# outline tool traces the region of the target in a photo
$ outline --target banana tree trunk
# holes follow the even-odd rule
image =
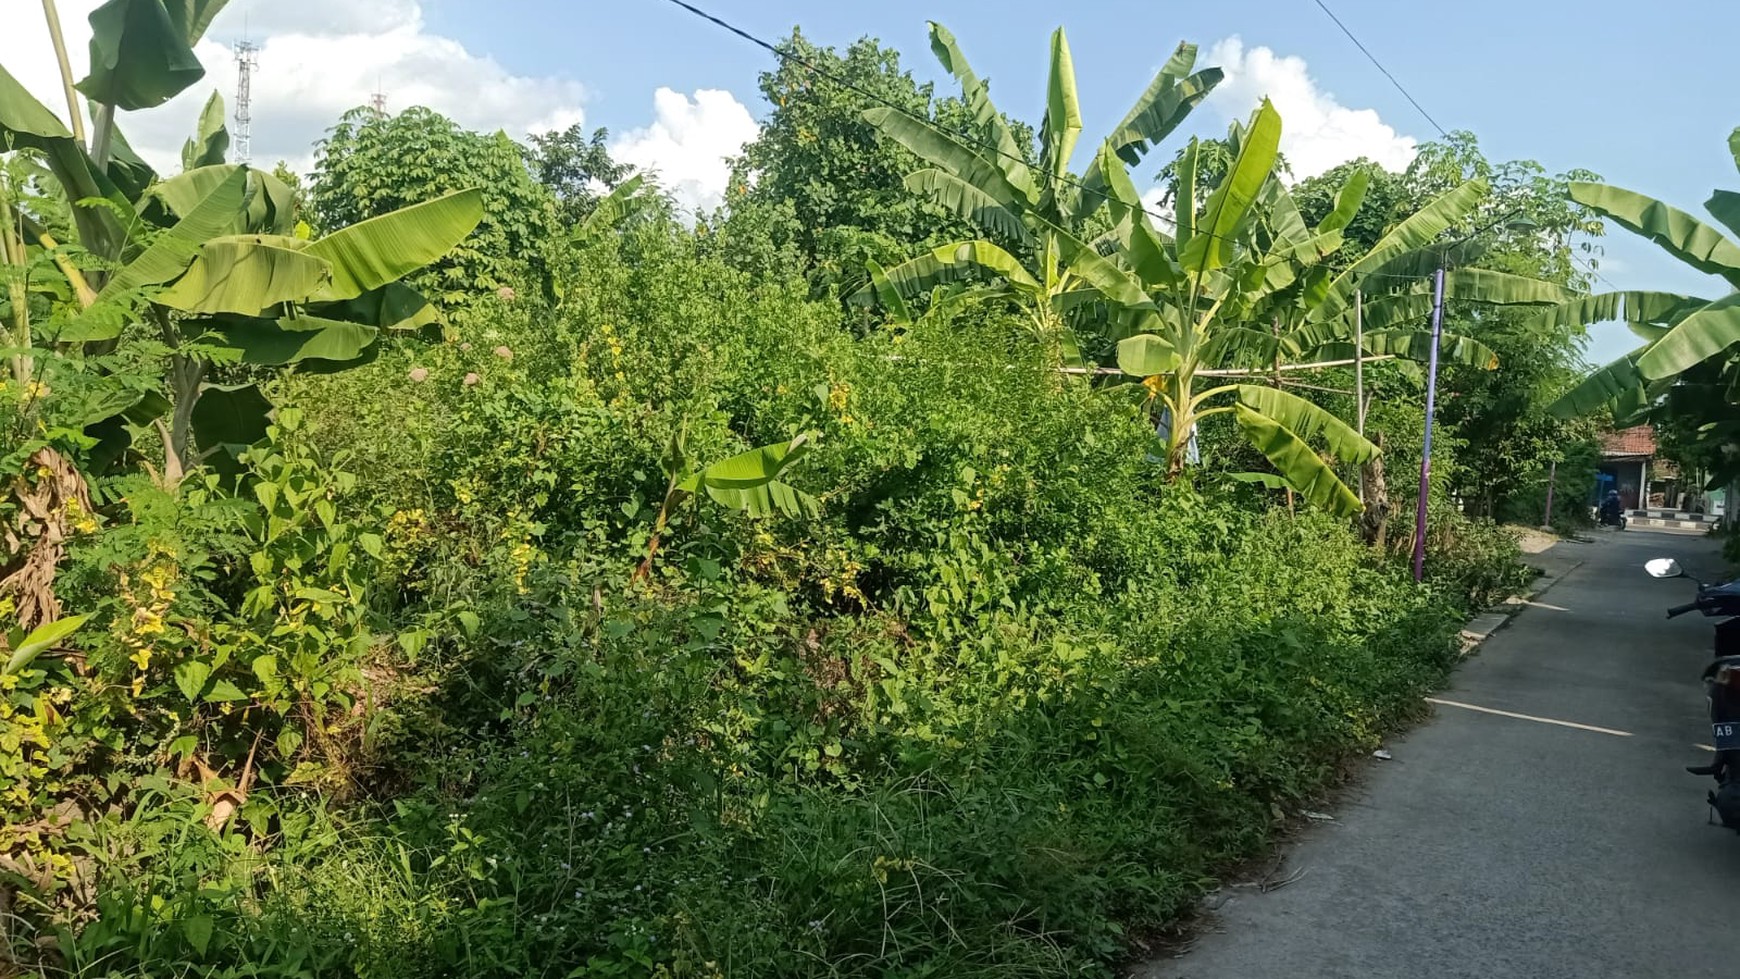
[[[28,298],[24,277],[27,256],[22,240],[17,233],[15,215],[10,199],[9,184],[0,175],[0,268],[5,271],[8,284],[8,296],[12,311],[12,335],[9,343],[20,351],[9,358],[9,364],[14,380],[23,385],[31,379],[34,366],[29,351],[32,340],[29,317]]]

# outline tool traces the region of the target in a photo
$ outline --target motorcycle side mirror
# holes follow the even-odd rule
[[[1656,558],[1645,563],[1645,570],[1651,576],[1657,578],[1674,578],[1681,577],[1685,574],[1676,561],[1670,558]]]

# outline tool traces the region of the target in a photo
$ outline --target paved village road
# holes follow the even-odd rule
[[[1693,573],[1719,570],[1718,550],[1707,538],[1632,530],[1599,534],[1592,543],[1563,542],[1540,556],[1545,564],[1572,568],[1466,662],[1440,700],[1602,729],[1590,730],[1439,704],[1434,719],[1389,746],[1394,760],[1376,762],[1325,822],[1289,849],[1278,879],[1303,874],[1281,889],[1228,888],[1230,899],[1206,919],[1191,950],[1134,969],[1142,979],[1315,979],[1321,977],[1616,979],[1740,977],[1740,836],[1709,825],[1703,800],[1710,781],[1683,773],[1682,765],[1705,763],[1709,733],[1698,679],[1711,647],[1711,621],[1696,615],[1665,621],[1665,607],[1690,600],[1690,581],[1649,579],[1640,568],[1647,557],[1672,556]]]

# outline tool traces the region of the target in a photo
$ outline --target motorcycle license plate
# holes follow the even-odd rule
[[[1731,721],[1713,724],[1712,742],[1717,751],[1740,750],[1740,722]]]

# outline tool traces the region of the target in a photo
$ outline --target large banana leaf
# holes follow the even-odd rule
[[[1152,305],[1140,281],[1128,271],[1101,255],[1090,245],[1064,230],[1035,217],[1034,221],[1041,232],[1050,236],[1060,257],[1062,266],[1072,275],[1084,281],[1113,301],[1136,307],[1144,307]]]
[[[395,282],[357,297],[337,303],[310,303],[305,308],[306,314],[311,317],[363,324],[384,330],[401,332],[419,330],[443,322],[441,314],[422,294],[401,282]]]
[[[208,194],[171,228],[155,236],[150,246],[134,260],[114,274],[97,296],[97,302],[113,301],[134,290],[167,282],[181,275],[196,258],[202,244],[223,234],[232,228],[243,203],[247,180],[246,172],[241,168],[232,168],[224,178],[214,184]],[[66,336],[67,340],[95,340],[112,338],[114,334],[107,336]]]
[[[1220,68],[1209,68],[1194,74],[1187,74],[1194,65],[1198,49],[1194,44],[1180,43],[1174,52],[1108,139],[1117,155],[1131,166],[1137,165],[1150,146],[1158,143],[1178,127],[1194,108],[1202,102],[1225,76]]]
[[[1332,455],[1341,460],[1354,463],[1367,463],[1379,455],[1378,448],[1354,429],[1326,410],[1307,400],[1275,387],[1241,384],[1236,390],[1239,403],[1250,410],[1279,422],[1300,438],[1308,439],[1321,434]]]
[[[214,89],[203,110],[197,124],[196,134],[184,144],[181,155],[183,171],[224,163],[230,140],[225,123],[225,106],[221,94]]]
[[[945,245],[886,270],[886,284],[908,301],[927,294],[936,286],[972,279],[983,273],[1001,277],[1018,290],[1034,297],[1043,296],[1044,289],[1015,257],[991,242],[976,240]],[[863,302],[874,296],[875,290],[869,285],[854,294],[854,301]]]
[[[206,73],[191,48],[226,0],[198,2],[172,0],[110,0],[89,15],[92,32],[89,48],[90,74],[76,85],[79,90],[97,102],[131,111],[158,106],[200,80]]]
[[[1570,195],[1574,200],[1602,214],[1628,230],[1648,238],[1677,258],[1702,272],[1723,277],[1731,284],[1740,287],[1740,247],[1713,228],[1687,213],[1648,196],[1613,186],[1579,181],[1569,184]]]
[[[1332,209],[1317,226],[1317,232],[1323,233],[1345,229],[1357,214],[1362,205],[1369,185],[1370,171],[1365,168],[1353,173],[1345,184],[1337,191]]]
[[[1705,203],[1706,210],[1733,233],[1740,234],[1740,193],[1717,189]]]
[[[977,187],[938,168],[927,168],[908,175],[903,183],[912,192],[927,196],[961,218],[979,227],[982,231],[1032,245],[1033,238],[1020,216]]]
[[[1644,386],[1644,378],[1635,364],[1642,351],[1634,351],[1593,372],[1551,404],[1548,409],[1550,413],[1562,418],[1580,417],[1613,404]]]
[[[138,211],[148,220],[161,225],[169,225],[204,200],[215,186],[236,171],[246,171],[249,191],[243,206],[237,210],[227,233],[291,234],[294,223],[294,192],[280,180],[269,173],[243,166],[220,163],[196,168],[152,185],[139,200]]]
[[[909,306],[896,287],[890,282],[884,269],[879,263],[873,260],[866,260],[866,266],[871,281],[867,287],[875,301],[882,306],[894,323],[902,325],[910,325],[914,323],[914,318]]]
[[[1574,300],[1578,296],[1575,292],[1553,283],[1538,279],[1491,270],[1475,268],[1457,268],[1446,273],[1445,297],[1494,305],[1555,305]]]
[[[93,198],[105,198],[123,207],[128,206],[127,200],[98,168],[60,120],[28,92],[4,67],[0,67],[0,148],[29,148],[41,151],[47,158],[56,178],[65,190],[69,200],[75,202]],[[114,255],[125,235],[114,214],[105,207],[73,206],[72,215],[78,229],[80,241],[89,251],[101,255]]]
[[[1236,254],[1237,234],[1274,170],[1281,131],[1281,119],[1271,102],[1264,99],[1241,143],[1237,159],[1207,200],[1189,241],[1180,251],[1181,264],[1200,273],[1229,265]]]
[[[930,47],[939,61],[961,84],[963,101],[973,121],[973,128],[997,149],[990,161],[1000,169],[1009,183],[1029,199],[1036,199],[1038,194],[1031,172],[1024,163],[1021,147],[1008,123],[990,100],[987,82],[979,78],[970,66],[952,34],[940,24],[930,22]]]
[[[581,223],[574,236],[576,242],[593,240],[607,230],[613,230],[634,214],[650,204],[651,197],[638,195],[646,179],[643,174],[635,174],[619,184],[597,202],[592,211]]]
[[[1049,187],[1055,192],[1059,184],[1068,177],[1070,161],[1082,129],[1082,120],[1072,59],[1064,29],[1060,26],[1054,30],[1051,41],[1051,60],[1047,91],[1047,106],[1041,128],[1041,170],[1047,174]]]
[[[1169,372],[1178,366],[1180,359],[1176,349],[1161,337],[1151,333],[1143,333],[1126,338],[1118,343],[1116,349],[1117,362],[1121,371],[1130,376],[1144,378]]]
[[[1540,326],[1557,329],[1580,327],[1602,322],[1619,321],[1631,324],[1657,325],[1676,322],[1687,314],[1707,304],[1707,300],[1673,293],[1638,291],[1624,291],[1585,296],[1563,304],[1542,314],[1539,320]]]
[[[306,242],[272,236],[254,235],[218,237],[205,242],[183,276],[157,295],[156,302],[182,312],[210,314],[228,313],[255,317],[281,303],[304,301],[325,290],[332,276],[332,265],[314,254]]]
[[[816,499],[780,481],[779,477],[811,450],[812,443],[808,435],[801,434],[788,442],[761,446],[700,469],[678,484],[680,490],[692,494],[703,492],[719,503],[745,512],[754,517],[762,517],[778,512],[790,517],[818,515],[820,507]]]
[[[307,316],[274,319],[251,317],[220,317],[203,323],[217,336],[210,338],[211,342],[239,350],[242,363],[271,366],[282,366],[312,360],[343,362],[354,361],[375,342],[379,331],[373,326]]]
[[[1440,196],[1400,223],[1382,238],[1373,249],[1362,256],[1330,282],[1322,301],[1311,311],[1311,318],[1320,320],[1338,316],[1351,305],[1355,287],[1366,274],[1398,257],[1427,245],[1474,210],[1488,191],[1485,180],[1473,179]]]
[[[1368,356],[1389,356],[1421,362],[1429,362],[1431,350],[1431,332],[1423,330],[1376,330],[1364,333],[1364,350]],[[1458,364],[1477,367],[1488,370],[1496,369],[1500,364],[1498,357],[1492,350],[1473,338],[1450,332],[1440,332],[1439,359],[1441,363]],[[1352,344],[1348,344],[1345,357],[1339,349],[1319,348],[1313,356],[1341,359],[1351,356]]]
[[[307,247],[308,256],[326,261],[332,269],[330,283],[312,298],[319,301],[342,301],[386,285],[443,257],[473,231],[483,216],[481,191],[470,189],[452,193],[360,222],[317,240]]]
[[[223,472],[235,472],[239,467],[235,457],[243,450],[264,438],[274,406],[255,384],[240,385],[204,385],[191,411],[191,427],[202,453],[213,467]]]
[[[0,65],[0,147],[46,149],[51,141],[72,139],[71,133],[56,116],[29,93],[4,67]]]
[[[1012,184],[1002,168],[968,145],[925,122],[889,107],[874,107],[861,114],[865,121],[924,160],[974,186],[1002,204],[1020,209],[1036,204],[1035,194],[1026,193]]]
[[[1350,516],[1364,509],[1357,497],[1304,441],[1278,421],[1240,404],[1233,405],[1238,426],[1251,444],[1271,462],[1292,487],[1303,495],[1306,500],[1339,516]]]
[[[1669,378],[1728,349],[1740,340],[1740,292],[1709,303],[1687,315],[1662,338],[1649,346],[1638,359],[1637,366],[1643,377],[1653,380]]]

